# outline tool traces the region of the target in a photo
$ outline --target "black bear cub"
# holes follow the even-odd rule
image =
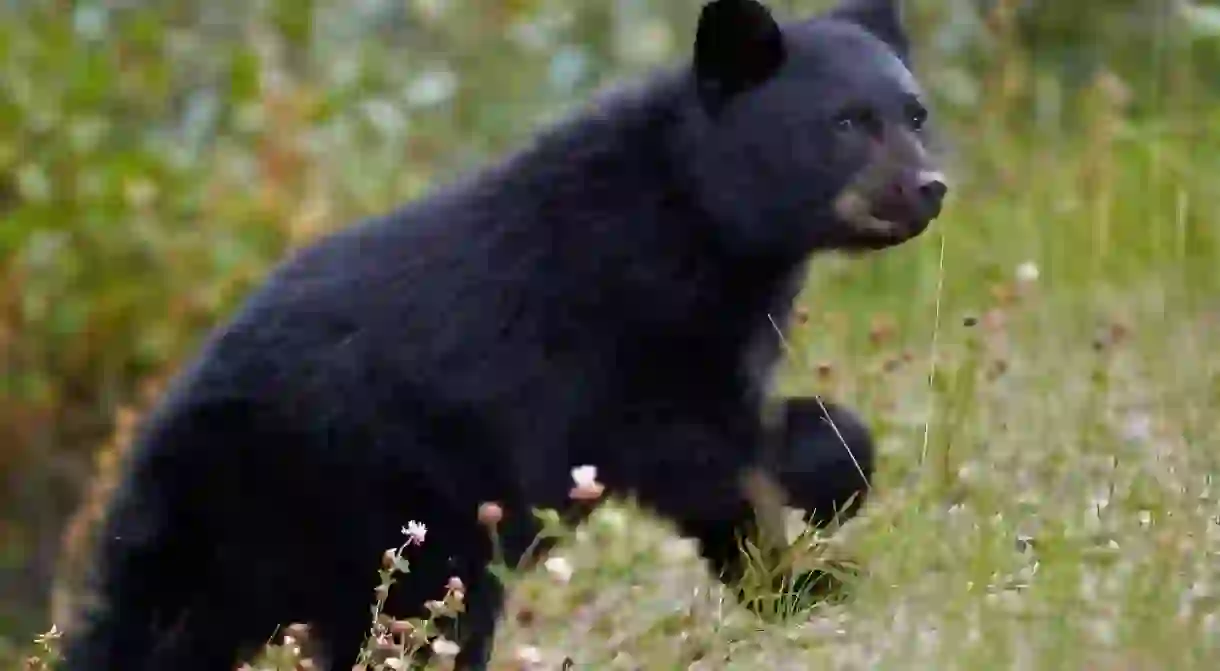
[[[289,259],[206,344],[144,424],[102,525],[90,606],[64,646],[67,671],[227,670],[256,651],[281,623],[306,622],[326,648],[326,669],[350,669],[370,628],[369,605],[383,553],[411,519],[427,525],[427,540],[407,553],[411,568],[391,592],[385,609],[397,617],[414,616],[457,575],[466,585],[466,611],[450,635],[461,647],[458,668],[485,669],[501,605],[503,587],[486,568],[494,548],[476,516],[482,502],[498,502],[505,514],[498,528],[506,561],[518,563],[539,531],[532,507],[570,509],[571,469],[593,464],[608,495],[630,495],[698,541],[713,569],[729,583],[742,574],[737,538],[756,532],[755,504],[743,474],[771,472],[790,505],[812,511],[815,524],[866,490],[873,463],[869,433],[848,410],[813,400],[793,400],[779,428],[762,419],[768,376],[806,262],[816,251],[881,249],[918,236],[938,214],[946,188],[924,148],[925,102],[909,67],[908,48],[895,0],[847,0],[831,11],[782,25],[754,0],[715,0],[703,6],[689,63],[657,74],[636,87],[608,95],[504,160],[415,202],[325,238]]]

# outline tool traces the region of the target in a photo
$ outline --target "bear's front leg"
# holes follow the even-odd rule
[[[763,499],[770,509],[784,505],[802,510],[806,523],[818,529],[843,524],[857,515],[870,493],[875,461],[874,443],[870,431],[854,413],[839,404],[814,397],[794,397],[783,402],[778,426],[771,427],[773,454],[768,455],[767,468],[754,482],[754,489],[764,491],[753,496],[755,501]],[[843,587],[841,580],[830,571],[812,570],[798,574],[786,587],[786,601],[780,601],[788,612],[840,595]],[[775,473],[774,479],[765,478],[767,473]],[[781,497],[782,504],[774,503]]]
[[[720,580],[734,591],[735,596],[758,614],[793,611],[835,594],[839,582],[826,571],[810,571],[793,574],[783,568],[787,541],[783,534],[785,505],[804,510],[808,522],[818,528],[847,521],[858,512],[868,493],[874,468],[874,450],[870,432],[852,412],[837,404],[810,397],[792,399],[784,403],[781,422],[770,436],[760,422],[729,418],[728,413],[712,418],[676,420],[658,428],[646,443],[633,445],[632,453],[643,456],[636,472],[645,474],[636,489],[641,501],[677,524],[681,533],[698,541],[701,553]],[[765,440],[773,440],[775,453],[765,461]]]
[[[843,523],[856,515],[869,493],[874,470],[875,450],[871,432],[853,412],[835,402],[822,400],[816,397],[795,397],[785,401],[780,424],[776,429],[779,433],[776,471],[787,505],[804,511],[807,523],[820,528],[836,523]]]
[[[772,489],[781,488],[776,477],[766,475],[758,463],[765,431],[760,420],[746,411],[672,415],[643,426],[638,421],[628,435],[617,436],[619,460],[604,470],[607,487],[634,494],[641,504],[675,523],[681,534],[696,540],[713,573],[746,605],[760,614],[768,608],[754,596],[772,596],[744,586],[755,583],[751,570],[763,570],[768,577],[765,591],[779,591],[796,581],[779,571],[784,539],[773,536],[776,528],[782,535],[784,511],[781,504],[757,499],[759,476],[772,482]],[[743,540],[759,551],[752,554],[743,551]]]

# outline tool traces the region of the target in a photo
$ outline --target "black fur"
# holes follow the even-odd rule
[[[699,31],[699,64],[662,73],[635,89],[606,97],[511,157],[428,197],[324,239],[283,264],[207,344],[145,424],[104,524],[99,545],[97,592],[103,602],[68,639],[66,671],[223,670],[256,648],[282,623],[306,621],[330,648],[330,669],[349,669],[369,625],[369,607],[383,550],[401,543],[400,528],[411,519],[428,525],[427,541],[407,554],[412,570],[392,590],[387,611],[411,616],[455,574],[467,584],[468,614],[460,621],[461,667],[484,668],[500,608],[501,586],[485,569],[492,547],[475,517],[481,501],[497,501],[507,513],[500,526],[507,561],[518,562],[538,531],[532,507],[567,508],[571,467],[592,463],[611,494],[631,494],[699,540],[712,566],[730,582],[741,570],[729,543],[753,526],[753,511],[741,487],[741,472],[757,463],[765,437],[759,409],[777,350],[772,324],[784,324],[807,257],[818,250],[870,248],[890,244],[835,217],[830,202],[870,160],[861,141],[835,124],[842,105],[868,103],[897,124],[904,95],[917,95],[913,80],[892,49],[861,25],[827,17],[781,27],[754,1],[717,0],[707,7]],[[780,478],[795,505],[817,509],[816,523],[856,492],[873,467],[869,432],[843,408],[831,407],[847,446],[806,399],[795,403]]]

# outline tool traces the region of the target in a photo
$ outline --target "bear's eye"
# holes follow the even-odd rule
[[[924,127],[927,121],[928,113],[926,109],[921,106],[914,106],[910,111],[910,121],[912,129],[916,131],[921,131]]]

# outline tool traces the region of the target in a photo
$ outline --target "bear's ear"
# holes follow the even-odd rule
[[[909,41],[903,25],[899,0],[841,0],[839,5],[827,13],[829,17],[851,22],[865,29],[878,38],[890,45],[903,60],[907,59],[909,51]]]
[[[717,110],[733,96],[762,83],[775,74],[786,58],[786,50],[781,29],[765,6],[755,0],[712,0],[703,7],[698,24],[693,65],[700,96],[711,112]]]

